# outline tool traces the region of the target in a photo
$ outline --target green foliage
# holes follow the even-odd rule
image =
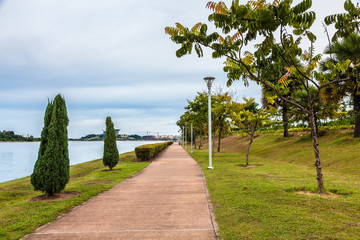
[[[53,102],[49,102],[45,112],[44,125],[41,135],[41,141],[39,149],[38,158],[35,164],[33,173],[31,176],[31,182],[35,190],[39,190],[45,192],[49,195],[59,192],[64,189],[69,180],[69,165],[68,142],[67,128],[69,121],[67,115],[66,103],[60,94],[55,97]]]
[[[253,134],[259,129],[265,126],[270,124],[269,118],[270,114],[269,113],[274,111],[274,108],[266,109],[257,109],[257,105],[254,98],[247,99],[243,98],[245,102],[244,104],[238,103],[234,103],[235,105],[234,110],[231,115],[234,125],[241,129],[249,134]]]
[[[119,159],[119,153],[117,148],[116,137],[116,133],[113,122],[112,123],[111,117],[108,116],[106,119],[106,132],[104,142],[103,162],[104,166],[108,166],[111,171],[118,163]]]
[[[321,100],[320,96],[316,96],[317,91],[315,87],[309,87],[310,93],[313,99],[315,100],[313,104],[313,109],[316,120],[316,125],[321,120],[334,119],[337,117],[338,105],[331,102],[325,103]],[[303,89],[296,91],[293,95],[294,101],[300,105],[306,107],[308,104],[308,94],[305,89]],[[290,111],[292,116],[292,120],[295,122],[300,122],[300,121],[309,123],[309,120],[308,115],[301,111],[297,108],[291,106]]]
[[[8,142],[8,141],[12,142],[23,141],[29,142],[35,141],[39,140],[33,137],[34,136],[24,137],[25,136],[15,134],[13,131],[7,131],[3,130],[5,131],[0,132],[0,142],[4,141]]]
[[[162,142],[164,143],[148,144],[136,147],[135,150],[136,158],[142,161],[147,161],[153,158],[159,153],[163,150],[168,146],[174,143],[172,142]]]
[[[337,42],[340,39],[349,35],[350,34],[355,33],[355,32],[359,34],[360,18],[360,9],[358,5],[356,6],[353,4],[351,0],[346,0],[344,3],[344,9],[348,12],[346,13],[334,14],[326,17],[324,20],[326,24],[326,25],[330,25],[334,24],[334,26],[337,30],[332,39],[333,42]]]
[[[135,134],[134,135],[130,135],[127,137],[135,139],[136,140],[140,140],[143,138],[139,135]]]

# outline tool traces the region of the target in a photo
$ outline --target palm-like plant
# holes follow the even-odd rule
[[[328,102],[339,103],[343,98],[350,95],[351,99],[353,102],[353,106],[355,121],[354,138],[359,138],[360,136],[360,70],[360,35],[353,33],[341,39],[343,41],[338,41],[332,44],[325,49],[325,54],[329,54],[331,58],[325,59],[327,60],[320,65],[323,71],[328,70],[326,66],[326,62],[339,63],[345,62],[348,59],[352,61],[347,71],[342,73],[342,74],[350,76],[351,81],[337,83],[328,87],[323,89],[322,93],[323,101]]]

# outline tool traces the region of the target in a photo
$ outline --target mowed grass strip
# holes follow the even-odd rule
[[[351,138],[348,133],[338,132],[333,133],[320,138],[320,146],[323,168],[325,188],[330,193],[338,193],[325,196],[300,194],[300,190],[306,192],[315,192],[317,186],[311,138],[307,136],[293,136],[287,139],[275,134],[267,134],[256,137],[250,152],[250,167],[241,167],[245,162],[246,145],[249,139],[234,136],[224,139],[223,151],[214,155],[213,162],[214,170],[208,170],[208,150],[196,150],[192,156],[196,159],[203,169],[217,222],[219,226],[220,237],[225,240],[230,239],[360,239],[360,158],[359,154],[360,140]]]
[[[28,177],[0,184],[0,239],[18,239],[28,234],[33,232],[36,228],[56,219],[59,216],[70,211],[74,207],[79,205],[94,196],[104,191],[108,190],[118,183],[134,175],[149,165],[149,162],[132,162],[136,157],[133,151],[129,153],[121,154],[119,164],[115,167],[113,171],[103,171],[109,169],[104,167],[101,159],[76,165],[70,167],[70,180],[63,192],[78,192],[82,195],[73,198],[61,201],[45,202],[29,202],[28,199],[43,194],[40,192],[35,192],[30,182],[30,178]]]

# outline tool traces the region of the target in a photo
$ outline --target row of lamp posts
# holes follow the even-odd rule
[[[212,144],[211,135],[212,131],[211,124],[211,90],[212,84],[215,79],[214,77],[205,77],[204,79],[207,85],[208,89],[208,132],[209,152],[209,165],[208,169],[214,169],[212,165],[212,149],[211,142]],[[187,139],[185,139],[185,136],[187,136],[187,124],[185,124],[185,135],[184,132],[184,126],[183,129],[183,145],[187,150]],[[191,153],[193,153],[193,125],[191,122]]]

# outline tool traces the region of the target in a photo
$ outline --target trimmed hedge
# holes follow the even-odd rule
[[[172,144],[174,142],[161,142],[163,143],[150,144],[139,146],[135,148],[135,152],[137,159],[142,161],[146,161],[152,158],[168,146]]]

